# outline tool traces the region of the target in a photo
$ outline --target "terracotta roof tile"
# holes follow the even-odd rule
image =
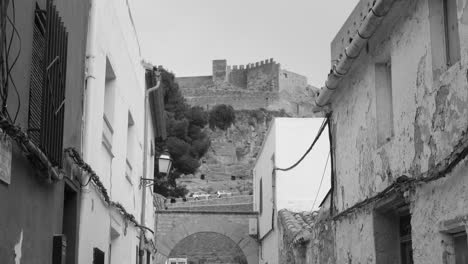
[[[279,211],[279,216],[282,224],[285,230],[287,239],[290,240],[293,244],[302,243],[309,241],[311,236],[311,231],[313,227],[317,220],[318,212],[294,212],[284,209]]]

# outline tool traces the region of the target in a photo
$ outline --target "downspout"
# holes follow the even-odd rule
[[[96,87],[96,79],[94,75],[96,46],[97,38],[96,40],[97,22],[96,23],[97,15],[97,11],[96,4],[98,0],[89,0],[89,7],[87,35],[85,66],[86,64],[83,100],[82,133],[81,148],[82,156],[85,161],[89,160],[90,146],[91,145],[90,138],[92,133],[90,117],[92,114],[91,105],[94,101],[90,100],[91,96],[91,92],[90,91]],[[85,208],[86,197],[90,186],[83,186],[81,189],[80,201],[79,205],[80,209],[79,217],[78,240],[78,263],[82,263],[86,258],[86,254],[81,254],[81,249],[86,250],[86,241],[82,223],[84,223],[86,219]],[[85,182],[89,179],[83,179],[82,175],[81,181]]]
[[[147,151],[148,145],[148,106],[149,94],[154,91],[155,91],[161,87],[161,80],[158,73],[156,79],[157,82],[155,87],[145,87],[144,100],[144,128],[143,151],[143,178],[148,178],[146,174],[147,174],[147,155],[148,155]],[[142,203],[140,225],[145,226],[146,210],[146,190],[147,186],[143,185],[142,190]],[[145,242],[145,230],[140,229],[140,244],[139,249],[140,247],[139,258],[139,264],[142,264],[143,260],[142,261],[143,255],[143,250]],[[147,71],[148,70],[155,70],[153,69],[149,69],[145,67]]]
[[[384,18],[390,10],[395,0],[376,0],[366,16],[360,27],[353,37],[348,47],[345,48],[344,55],[332,68],[323,88],[321,90],[319,95],[316,99],[315,104],[314,111],[321,111],[323,107],[329,104],[330,100],[342,79],[345,77],[350,70],[355,60],[359,57],[360,53],[367,43],[367,41],[371,38],[382,22]]]
[[[90,146],[92,145],[91,138],[94,133],[91,119],[92,113],[92,106],[96,99],[92,95],[93,89],[98,89],[95,71],[96,65],[95,61],[96,57],[97,28],[97,7],[96,9],[97,0],[90,0],[90,8],[89,12],[87,40],[86,47],[86,61],[85,86],[83,104],[84,113],[83,116],[83,122],[84,126],[83,131],[82,147],[83,157],[84,161],[89,161],[91,149]]]

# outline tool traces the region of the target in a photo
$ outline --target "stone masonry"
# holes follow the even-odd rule
[[[235,263],[258,264],[258,245],[255,239],[249,236],[249,219],[256,218],[257,214],[254,212],[215,212],[203,211],[199,212],[183,211],[166,211],[157,211],[158,219],[156,226],[156,247],[160,257],[157,263],[162,263],[169,257],[184,257],[188,258],[189,263],[206,263],[204,261],[208,261],[207,263]],[[212,252],[214,247],[217,252]]]

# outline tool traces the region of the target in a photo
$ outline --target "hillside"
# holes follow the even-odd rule
[[[187,175],[182,177],[178,180],[178,184],[186,185],[188,190],[191,192],[203,190],[209,193],[215,193],[219,190],[227,190],[235,193],[240,192],[246,194],[251,193],[252,189],[252,177],[251,172],[272,118],[290,116],[283,111],[270,111],[263,109],[256,110],[240,110],[236,111],[236,123],[225,131],[219,130],[214,131],[207,129],[208,134],[212,141],[211,146],[208,152],[202,160],[202,164],[197,173],[193,175]]]

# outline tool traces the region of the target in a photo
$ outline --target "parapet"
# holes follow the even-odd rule
[[[245,65],[231,65],[227,66],[228,71],[248,70],[273,64],[277,64],[272,57],[271,59],[268,59],[253,63],[249,63]]]

